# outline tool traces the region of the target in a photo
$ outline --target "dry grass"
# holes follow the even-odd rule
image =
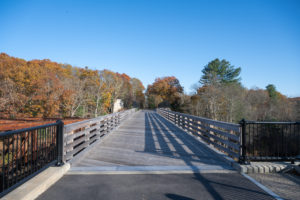
[[[23,119],[10,120],[8,119],[0,119],[0,132],[1,132],[20,129],[32,127],[56,122],[56,119],[52,119],[34,118],[25,118]],[[64,124],[69,124],[84,120],[86,119],[65,119],[63,120]]]

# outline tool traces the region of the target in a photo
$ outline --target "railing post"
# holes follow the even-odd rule
[[[241,147],[240,152],[239,163],[244,164],[249,164],[249,163],[246,158],[246,124],[247,124],[245,119],[242,119],[239,123],[241,126],[241,138],[240,142],[241,140],[240,149]]]
[[[57,141],[56,140],[57,148],[57,153],[58,151],[57,157],[57,161],[56,165],[59,166],[63,165],[64,164],[63,159],[63,144],[64,146],[63,141],[63,128],[64,124],[63,121],[59,120],[57,120],[57,139],[56,137]]]

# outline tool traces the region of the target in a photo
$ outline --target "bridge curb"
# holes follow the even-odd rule
[[[54,166],[50,167],[34,177],[23,184],[19,186],[19,187],[12,191],[2,198],[4,200],[30,200],[35,199],[44,192],[61,178],[70,168],[70,165],[71,164],[67,163],[60,167],[58,167]]]

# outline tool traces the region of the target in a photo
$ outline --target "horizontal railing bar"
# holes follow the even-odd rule
[[[266,122],[268,121],[263,122],[251,121],[246,121],[245,119],[245,123],[248,124],[273,124],[277,125],[275,124],[282,125],[291,125],[300,124],[300,122]]]
[[[239,142],[240,139],[239,136],[225,132],[214,128],[208,127],[204,127],[207,129],[215,133],[226,137],[236,141]]]
[[[132,110],[123,111],[103,116],[98,117],[90,120],[86,120],[82,122],[77,122],[73,124],[66,125],[64,128],[64,138],[65,142],[64,151],[64,159],[67,161],[71,159],[80,152],[91,144],[98,140],[103,136],[113,131],[123,121],[132,113],[135,112],[135,109],[130,109]],[[83,137],[75,140],[74,139],[78,137]],[[78,130],[78,132],[74,132]],[[75,145],[79,145],[75,147]]]
[[[224,139],[219,137],[219,135],[215,134],[217,135],[210,134],[212,133],[205,132],[202,130],[197,129],[199,130],[195,131],[197,135],[198,134],[200,134],[196,132],[200,132],[201,134],[205,134],[208,137],[210,137],[221,142],[226,145],[231,147],[232,148],[233,148],[238,151],[240,147],[240,144],[239,144],[232,142],[229,140]],[[237,142],[239,142],[238,140]]]
[[[190,132],[195,135],[201,137],[205,141],[212,145],[216,148],[221,150],[231,156],[237,159],[239,158],[241,124],[235,124],[224,122],[217,121],[185,114],[180,113],[161,109],[158,109],[158,111],[162,116],[170,121],[188,132]],[[222,131],[225,129],[234,133]],[[221,137],[225,137],[224,139]]]
[[[56,123],[51,123],[43,125],[33,127],[21,129],[9,131],[0,133],[0,137],[3,137],[11,135],[20,133],[27,132],[40,129],[49,127],[53,126],[57,126],[58,125],[57,121]]]
[[[252,161],[274,161],[283,160],[281,161],[288,160],[297,160],[298,158],[298,160],[300,159],[296,156],[285,156],[287,157],[281,156],[277,156],[279,157],[273,156],[246,156],[247,158],[248,159]]]
[[[231,123],[219,121],[206,118],[195,116],[187,114],[171,111],[166,111],[164,112],[170,113],[174,112],[176,114],[180,116],[183,116],[181,117],[184,121],[185,119],[183,117],[188,118],[195,120],[197,120],[203,122],[220,127],[225,129],[230,130],[237,132],[239,132],[240,125],[238,124]]]
[[[191,119],[195,119],[201,121],[210,122],[214,123],[219,124],[230,126],[237,128],[241,127],[238,125],[240,124],[237,124],[226,122],[219,121],[206,118],[197,116],[193,116],[193,115],[186,114],[175,112],[176,114],[191,118]]]
[[[223,145],[217,144],[217,143],[210,140],[209,138],[210,137],[205,134],[204,135],[200,135],[204,133],[198,134],[200,133],[196,133],[196,136],[199,136],[207,142],[212,145],[216,147],[217,148],[221,149],[230,155],[236,158],[240,157],[238,155],[238,153],[234,152],[229,149],[222,146]]]

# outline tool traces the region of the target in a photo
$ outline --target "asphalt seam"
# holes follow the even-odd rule
[[[237,173],[236,171],[226,170],[187,170],[161,171],[152,171],[148,170],[150,171],[70,171],[65,175],[123,175],[128,174],[126,175],[143,174],[163,174],[167,175],[168,174],[205,174],[209,173],[228,174]]]
[[[118,166],[96,167],[73,167],[69,170],[68,175],[77,174],[75,175],[83,174],[81,175],[88,174],[177,174],[184,173],[182,174],[191,173],[237,173],[236,171],[229,167],[219,166],[205,165],[201,165],[203,166]]]
[[[73,167],[69,170],[72,171],[86,171],[90,170],[97,171],[147,171],[151,170],[160,171],[165,170],[163,171],[172,170],[207,170],[211,169],[216,170],[231,170],[233,171],[234,169],[228,166],[212,165],[200,165],[180,166],[174,166],[176,165],[170,166],[156,166],[152,165],[150,166],[105,166],[85,167]]]

